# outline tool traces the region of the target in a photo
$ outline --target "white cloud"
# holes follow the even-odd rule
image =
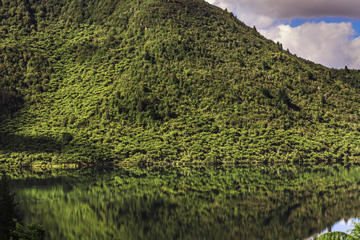
[[[360,69],[360,37],[355,39],[351,42],[351,43],[350,47],[347,50],[346,54],[352,58],[353,59],[354,59],[352,63],[348,65],[352,68],[356,69]]]
[[[263,35],[275,41],[279,41],[283,46],[299,56],[330,67],[342,68],[346,65],[351,68],[360,68],[360,38],[353,39],[355,32],[350,23],[306,23],[297,27],[281,24],[275,24],[281,20],[290,20],[294,18],[339,17],[360,18],[360,1],[358,0],[287,0],[206,0],[210,3],[233,12],[238,18],[250,26],[255,25]]]
[[[259,28],[267,27],[272,25],[275,19],[270,15],[265,14],[258,12],[254,6],[247,4],[243,1],[242,0],[238,1],[234,0],[205,0],[212,4],[227,10],[234,13],[240,20],[244,21],[246,25],[252,26],[256,26]]]
[[[296,54],[299,56],[327,66],[338,68],[342,68],[346,65],[352,68],[360,68],[360,38],[352,39],[354,32],[351,23],[329,23],[321,22],[319,23],[307,23],[293,28],[288,25],[282,25],[274,26],[268,29],[259,30],[264,36],[271,39],[282,43],[284,48],[288,48],[291,52]]]

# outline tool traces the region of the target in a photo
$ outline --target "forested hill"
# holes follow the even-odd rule
[[[69,162],[92,163],[107,162],[141,164],[162,163],[202,163],[275,162],[360,161],[359,111],[360,107],[360,72],[347,69],[333,70],[296,57],[277,44],[264,38],[253,28],[249,28],[229,13],[200,0],[0,0],[0,163],[11,165],[22,165]]]

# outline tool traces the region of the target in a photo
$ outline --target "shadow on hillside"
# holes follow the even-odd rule
[[[60,142],[52,138],[45,136],[26,136],[8,133],[4,132],[0,132],[0,150],[11,152],[22,152],[35,153],[39,153],[43,152],[48,153],[61,151],[62,146]]]
[[[93,144],[87,142],[79,144],[73,141],[73,137],[71,134],[65,133],[57,137],[41,136],[27,136],[15,133],[18,131],[16,124],[16,118],[20,116],[19,110],[24,107],[24,102],[22,98],[15,93],[0,91],[0,150],[9,153],[25,153],[29,154],[44,153],[57,153],[78,156],[82,156],[95,162],[99,161],[102,162],[113,158],[107,153],[106,149],[101,149],[101,146],[96,146]],[[77,161],[79,159],[73,159]]]
[[[44,153],[52,153],[67,154],[68,156],[73,155],[74,159],[72,160],[78,161],[80,157],[84,157],[88,160],[95,162],[103,162],[112,160],[113,158],[105,149],[101,149],[101,147],[88,143],[79,144],[70,140],[64,143],[64,139],[60,140],[55,139],[47,136],[26,136],[15,134],[8,133],[4,132],[0,132],[0,151],[4,151],[10,153],[21,153],[21,152],[29,154]]]
[[[0,116],[3,115],[10,116],[14,114],[22,108],[23,108],[24,104],[24,99],[15,91],[8,91],[0,90]]]

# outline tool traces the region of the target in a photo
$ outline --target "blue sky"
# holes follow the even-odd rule
[[[343,68],[347,66],[354,69],[360,69],[360,0],[263,0],[205,0],[210,3],[234,13],[241,21],[250,26],[256,26],[259,32],[273,41],[282,43],[283,47],[293,53],[299,56],[332,68]]]

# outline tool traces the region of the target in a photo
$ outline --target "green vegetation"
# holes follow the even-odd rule
[[[246,26],[231,14],[200,0],[117,0],[113,1],[57,0],[0,0],[0,163],[9,166],[22,166],[76,162],[84,164],[107,162],[125,164],[174,164],[264,162],[357,162],[360,155],[359,111],[360,107],[360,72],[348,69],[340,70],[329,69],[297,57],[282,49],[281,45],[265,39],[254,29]]]
[[[0,180],[0,213],[1,211],[0,220],[0,239],[9,240],[40,240],[44,239],[45,235],[44,230],[40,226],[36,225],[32,225],[24,226],[19,223],[19,217],[16,209],[16,205],[15,201],[14,196],[11,192],[9,186],[9,181],[6,176],[2,176]]]
[[[271,240],[275,239],[284,240],[303,239],[320,232],[340,220],[358,216],[360,212],[359,196],[360,192],[360,167],[350,166],[288,166],[283,164],[271,166],[205,167],[171,167],[125,168],[96,172],[93,168],[86,171],[61,172],[51,171],[37,175],[23,171],[13,176],[12,184],[21,208],[25,212],[24,223],[35,223],[43,225],[50,239],[161,239],[226,239]]]

